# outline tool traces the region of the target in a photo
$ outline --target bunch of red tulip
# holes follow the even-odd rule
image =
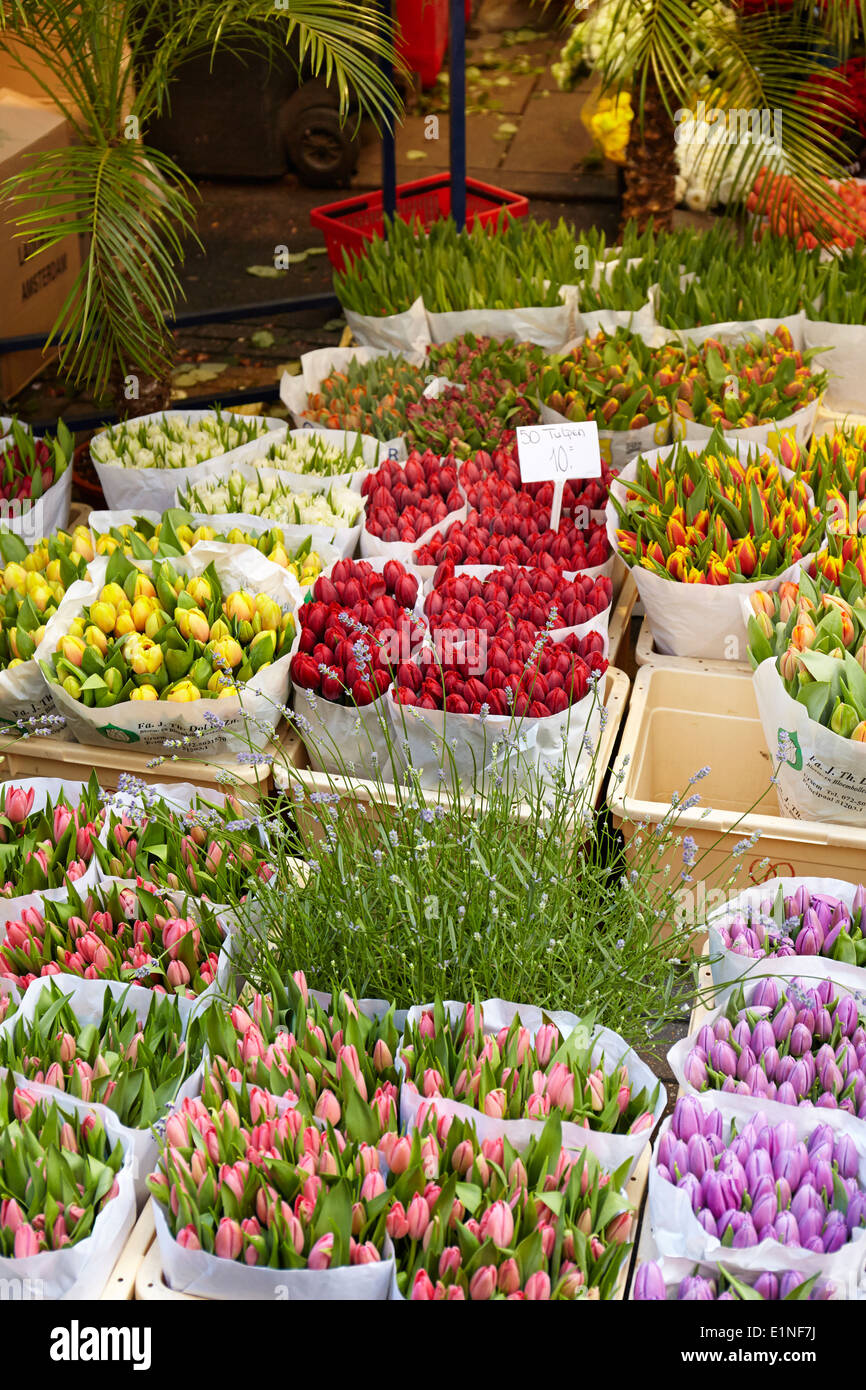
[[[457,469],[453,459],[439,459],[429,448],[421,455],[414,448],[404,466],[388,461],[365,479],[361,490],[367,501],[365,525],[368,532],[386,542],[414,542],[421,534],[440,522],[451,512],[462,507],[464,500],[457,486]]]

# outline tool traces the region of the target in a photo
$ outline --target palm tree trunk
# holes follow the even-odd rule
[[[647,74],[642,127],[637,113],[632,122],[624,169],[624,190],[622,200],[622,227],[632,218],[642,230],[651,218],[656,229],[671,230],[675,200],[676,171],[674,126],[651,69]]]

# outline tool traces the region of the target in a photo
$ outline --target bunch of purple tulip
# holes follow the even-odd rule
[[[850,995],[839,993],[830,980],[821,981],[816,988],[806,989],[798,978],[787,984],[767,977],[748,989],[749,1002],[745,1005],[742,987],[732,995],[725,1014],[701,1028],[683,1066],[685,1079],[696,1091],[714,1090],[757,1097],[790,1105],[813,1105],[833,1109],[839,1108],[866,1119],[866,1029],[861,1025],[857,1005]]]
[[[779,889],[775,901],[765,897],[758,906],[746,905],[722,923],[715,923],[723,945],[729,950],[748,958],[760,959],[768,956],[821,955],[859,966],[866,965],[866,938],[863,934],[866,887],[858,885],[850,908],[840,899],[828,894],[812,892],[802,884],[795,892],[784,896]]]
[[[765,1301],[777,1301],[826,1300],[832,1296],[832,1286],[824,1282],[817,1285],[815,1277],[808,1279],[798,1271],[786,1271],[780,1274],[764,1271],[749,1284],[752,1294]],[[731,1276],[726,1270],[720,1268],[718,1278],[711,1278],[695,1273],[684,1277],[677,1286],[672,1301],[741,1301],[745,1296],[742,1291],[745,1282]],[[668,1296],[664,1275],[660,1264],[651,1261],[640,1264],[636,1273],[632,1297],[639,1301],[666,1301]]]
[[[859,1153],[849,1135],[835,1132],[827,1125],[818,1125],[806,1142],[799,1140],[791,1122],[771,1123],[760,1111],[738,1132],[732,1121],[730,1140],[724,1141],[725,1118],[720,1110],[704,1109],[694,1097],[681,1097],[676,1105],[669,1129],[662,1135],[654,1155],[658,1174],[687,1194],[696,1217],[707,1234],[734,1249],[751,1247],[768,1240],[822,1254],[836,1253],[866,1222],[866,1194],[858,1185]]]

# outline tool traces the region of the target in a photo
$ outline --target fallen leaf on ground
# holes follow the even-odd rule
[[[214,380],[226,370],[227,363],[206,363],[199,366],[184,368],[173,373],[172,381],[174,386],[189,386]]]

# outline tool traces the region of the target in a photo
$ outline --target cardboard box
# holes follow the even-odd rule
[[[27,239],[16,236],[8,205],[0,210],[0,339],[30,333],[49,333],[82,265],[78,234],[72,234],[57,245],[30,258]],[[70,130],[64,117],[53,107],[33,97],[8,89],[0,89],[0,182],[26,168],[26,156],[40,151],[62,148],[70,144]],[[46,354],[36,349],[10,354],[0,354],[0,398],[9,399],[42,371],[56,350]]]

